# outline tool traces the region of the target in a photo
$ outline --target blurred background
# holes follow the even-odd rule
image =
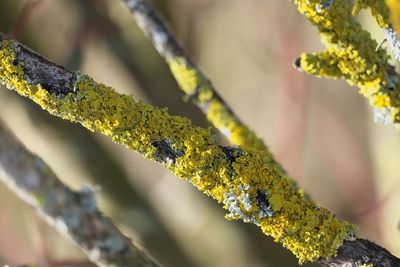
[[[361,236],[375,241],[400,257],[400,163],[400,135],[394,128],[374,123],[371,110],[356,89],[339,80],[325,80],[307,76],[294,70],[292,63],[300,53],[323,50],[317,32],[289,1],[231,0],[160,0],[154,2],[167,19],[180,40],[234,110],[267,144],[292,177],[321,205],[336,213],[340,217],[359,225]],[[222,208],[186,182],[177,178],[158,164],[144,160],[141,156],[81,127],[50,116],[33,103],[2,87],[0,91],[0,116],[28,148],[42,157],[66,184],[77,190],[87,184],[99,188],[98,199],[100,208],[118,224],[125,232],[166,266],[224,267],[297,266],[296,259],[272,239],[263,235],[256,226],[238,221],[226,221]],[[84,72],[124,93],[160,107],[168,107],[170,113],[188,117],[197,125],[209,127],[199,109],[182,100],[182,95],[166,65],[136,25],[128,10],[119,0],[0,0],[0,31],[19,40],[48,58],[70,69]],[[91,266],[81,252],[37,217],[33,210],[0,184],[0,264],[14,265],[32,263],[53,266]],[[380,43],[384,37],[367,11],[357,17]]]

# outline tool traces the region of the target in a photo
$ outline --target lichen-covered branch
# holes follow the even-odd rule
[[[94,194],[91,189],[85,188],[77,192],[70,189],[60,181],[50,168],[42,159],[28,151],[10,132],[0,121],[0,179],[22,199],[37,210],[40,215],[51,225],[57,228],[59,232],[69,238],[87,254],[90,260],[100,266],[140,266],[144,267],[159,266],[116,228],[110,219],[104,216],[97,208]]]
[[[352,13],[353,16],[356,16],[361,9],[365,9],[370,8],[372,16],[374,16],[377,23],[380,27],[384,29],[387,40],[394,55],[395,59],[400,60],[400,42],[397,35],[396,30],[392,27],[395,22],[396,12],[390,15],[389,9],[384,0],[357,0],[354,5]],[[391,3],[392,7],[395,6],[393,3]],[[388,4],[391,1],[387,1]]]
[[[239,219],[256,224],[263,232],[282,244],[298,257],[299,262],[312,261],[332,257],[345,240],[354,240],[354,227],[348,223],[338,220],[335,215],[323,208],[316,206],[290,178],[276,165],[269,152],[242,147],[222,147],[216,144],[210,130],[194,126],[188,119],[169,115],[165,109],[161,109],[136,101],[132,97],[115,92],[112,88],[96,82],[88,76],[75,72],[71,72],[48,61],[16,41],[0,35],[0,81],[8,87],[33,100],[50,113],[73,122],[78,122],[88,129],[109,136],[115,142],[137,151],[150,160],[158,161],[179,177],[188,180],[201,191],[217,200],[229,211],[228,218]]]
[[[396,0],[387,0],[385,1],[390,11],[390,20],[392,24],[398,35],[400,35],[400,5],[398,1]]]
[[[383,122],[394,124],[397,129],[400,125],[400,88],[399,77],[394,68],[388,62],[389,58],[384,49],[378,45],[353,17],[360,8],[369,7],[381,27],[389,28],[389,13],[383,0],[370,1],[364,0],[357,0],[353,9],[347,0],[296,0],[295,2],[300,12],[306,16],[308,20],[318,28],[323,43],[326,47],[326,51],[314,54],[302,54],[297,62],[297,67],[310,74],[314,74],[320,77],[340,78],[346,80],[349,84],[359,86],[361,94],[368,98],[370,103],[376,110],[377,118],[381,118]]]
[[[238,118],[216,91],[209,79],[204,74],[193,62],[188,55],[180,45],[174,35],[168,28],[162,18],[147,0],[123,0],[127,5],[135,18],[138,24],[151,40],[154,46],[160,54],[167,62],[173,75],[181,88],[190,99],[204,112],[208,119],[222,134],[226,136],[231,143],[235,145],[240,145],[262,150],[268,149],[261,139],[257,137],[255,133]]]

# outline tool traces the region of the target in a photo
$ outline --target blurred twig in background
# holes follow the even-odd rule
[[[189,100],[193,101],[205,114],[207,118],[232,144],[244,146],[262,150],[266,150],[267,148],[263,141],[247,126],[242,122],[214,88],[211,82],[197,66],[193,62],[187,53],[178,42],[174,35],[168,29],[166,24],[158,13],[147,0],[124,0],[135,18],[138,24],[149,37],[157,51],[163,56],[170,67],[171,71],[181,88],[185,93]]]
[[[91,181],[103,187],[100,204],[103,210],[127,229],[134,230],[133,236],[168,266],[194,266],[192,260],[202,266],[264,266],[271,262],[272,266],[295,266],[287,260],[294,259],[258,232],[255,226],[237,223],[225,223],[222,218],[222,211],[210,201],[154,164],[148,163],[119,146],[114,146],[104,138],[85,132],[77,126],[52,118],[27,101],[3,90],[0,105],[1,115],[25,143],[49,162],[65,182],[81,186],[82,181]],[[281,27],[289,17],[295,21],[292,31],[308,28],[300,17],[290,12],[290,3],[225,0],[215,2],[199,0],[183,1],[178,0],[162,1],[154,1],[172,24],[190,52],[194,46],[196,62],[201,62],[228,102],[274,149],[274,145],[269,138],[270,133],[275,133],[272,122],[283,122],[283,117],[290,126],[295,125],[297,116],[276,101],[276,93],[282,82],[276,70],[278,65],[291,65],[290,55],[278,55],[286,50],[281,45]],[[36,16],[21,36],[25,42],[47,56],[70,68],[81,69],[113,87],[159,106],[168,106],[171,113],[188,115],[192,120],[190,105],[180,104],[179,92],[164,63],[153,52],[152,48],[129,18],[129,13],[115,1],[67,1],[52,1],[49,11],[40,18]],[[333,88],[329,106],[335,111],[345,115],[330,120],[329,130],[323,131],[316,125],[315,129],[303,129],[313,137],[302,144],[300,138],[291,138],[284,145],[300,148],[304,145],[308,157],[304,159],[297,153],[289,158],[297,162],[305,162],[305,166],[296,165],[303,174],[301,184],[325,206],[359,223],[363,234],[374,239],[376,214],[354,219],[353,204],[346,199],[365,199],[370,192],[363,185],[359,188],[346,188],[346,180],[337,176],[342,173],[351,180],[353,170],[363,168],[363,173],[375,182],[376,201],[384,200],[385,205],[377,205],[384,213],[381,223],[391,251],[396,252],[396,233],[388,232],[398,226],[387,223],[393,221],[393,209],[398,211],[395,193],[390,199],[383,197],[391,190],[384,188],[397,183],[386,180],[395,176],[396,156],[388,157],[389,147],[397,156],[394,136],[387,136],[388,130],[383,130],[370,137],[370,131],[376,131],[376,125],[368,124],[363,115],[365,110],[351,90],[340,90],[345,84],[338,82],[325,83],[310,78],[306,85],[311,94],[308,102],[320,102],[319,95]],[[20,222],[10,228],[18,229],[27,225],[28,231],[7,232],[11,225],[1,227],[3,239],[13,237],[28,241],[22,236],[31,235],[34,225],[14,218],[14,211],[4,207],[0,223],[6,219]],[[356,160],[357,165],[339,172],[329,161],[342,162],[343,154],[369,155],[369,144],[375,142],[380,152],[376,156],[376,149],[367,160]],[[19,1],[0,1],[1,25],[3,32],[8,32],[10,28],[6,18],[13,18],[11,4]],[[74,253],[73,247],[61,249],[52,245],[62,243],[60,239],[45,248],[50,251],[47,259],[66,258],[55,255],[62,251],[69,254]],[[316,34],[309,35],[306,29],[300,38],[308,38],[307,45],[319,50]],[[335,138],[331,132],[344,131],[357,142],[348,148],[346,138]],[[311,107],[310,119],[331,116]],[[7,244],[1,243],[1,262],[8,258]],[[336,99],[346,99],[346,109],[331,100],[332,96]],[[207,8],[197,12],[195,2],[207,3]],[[192,6],[196,16],[189,17],[185,6]],[[135,60],[134,69],[121,62]],[[285,9],[284,15],[276,14],[276,6]],[[193,26],[186,26],[189,21],[196,23],[196,31],[190,31]],[[315,147],[320,153],[317,158],[311,156]],[[47,241],[50,228],[40,238]],[[284,112],[289,116],[277,116],[277,111]],[[340,188],[352,193],[348,198]],[[71,165],[78,174],[70,175]],[[8,204],[10,196],[2,195]],[[328,156],[324,154],[325,149],[332,151]],[[164,242],[172,245],[161,249]],[[160,238],[165,232],[170,238]],[[289,129],[284,135],[293,136]],[[119,41],[125,41],[124,46],[119,46]],[[135,78],[127,81],[128,74]],[[354,154],[354,147],[361,150]],[[285,164],[290,168],[290,159]],[[293,105],[301,104],[293,100]],[[19,259],[27,259],[20,254]],[[107,20],[99,19],[98,14]],[[194,111],[197,120],[200,116]]]
[[[117,93],[111,88],[97,83],[89,77],[79,73],[73,73],[45,59],[16,41],[0,35],[2,64],[0,70],[2,81],[8,88],[30,98],[52,114],[74,122],[78,122],[90,130],[99,132],[111,137],[113,141],[124,145],[139,152],[147,158],[162,163],[178,176],[189,180],[199,189],[223,204],[230,212],[229,216],[233,219],[239,219],[256,224],[267,234],[273,236],[296,255],[300,263],[308,261],[317,261],[327,266],[340,262],[348,264],[359,262],[375,264],[383,260],[389,264],[398,264],[399,260],[384,249],[367,240],[354,238],[354,227],[347,223],[339,220],[325,209],[317,207],[287,176],[285,172],[277,168],[268,152],[240,147],[223,147],[215,144],[209,131],[192,125],[189,120],[175,116],[171,116],[167,112],[139,102],[128,96]],[[231,179],[236,176],[241,179]]]
[[[0,179],[5,183],[26,202],[37,210],[38,214],[44,217],[48,223],[54,226],[63,234],[75,242],[82,250],[86,252],[90,260],[101,266],[115,265],[120,266],[159,266],[139,249],[113,225],[110,219],[104,216],[97,208],[94,192],[90,188],[85,188],[78,192],[73,191],[63,184],[59,180],[43,160],[26,150],[24,146],[17,141],[0,121],[0,156],[1,172]]]

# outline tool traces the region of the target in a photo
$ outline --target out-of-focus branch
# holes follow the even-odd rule
[[[354,227],[337,219],[335,215],[323,208],[316,206],[288,176],[282,169],[277,168],[272,157],[268,152],[253,149],[219,146],[215,141],[209,130],[194,126],[185,118],[170,115],[164,110],[136,101],[131,97],[117,93],[111,88],[96,82],[89,76],[67,70],[47,60],[18,42],[0,34],[0,82],[22,95],[30,98],[52,114],[74,122],[78,122],[90,130],[109,136],[115,142],[137,151],[150,160],[158,161],[178,176],[189,181],[201,191],[217,200],[229,211],[228,218],[239,219],[256,224],[266,234],[271,236],[290,250],[301,262],[321,260],[325,258],[328,263],[333,255],[340,256],[340,250],[344,241],[359,240],[354,238]],[[356,258],[347,261],[354,266],[371,263],[366,256],[365,260]],[[87,198],[82,199],[81,194],[75,192],[81,206],[82,202],[87,203]],[[391,257],[400,264],[400,260],[391,255]],[[376,250],[385,250],[375,245]],[[93,205],[93,200],[89,198],[89,202]],[[83,207],[93,206],[87,204]]]
[[[9,35],[10,36],[14,38],[18,38],[23,31],[25,30],[29,23],[32,19],[32,17],[37,16],[37,13],[42,13],[39,11],[45,11],[48,5],[49,5],[49,1],[47,0],[28,0],[23,2],[23,5],[17,17],[14,25],[12,29],[10,30]]]
[[[193,101],[205,114],[207,118],[221,133],[227,137],[232,144],[245,146],[266,151],[267,147],[263,142],[251,129],[242,122],[217,92],[210,81],[191,59],[184,49],[182,48],[173,34],[168,28],[162,18],[147,0],[123,0],[127,5],[135,18],[138,24],[151,40],[154,46],[160,54],[165,59],[169,66],[171,71],[178,83],[189,99]]]
[[[28,151],[9,131],[0,121],[0,179],[22,199],[37,210],[40,215],[51,225],[57,228],[59,232],[74,241],[88,256],[90,260],[100,266],[160,266],[131,242],[131,240],[122,234],[109,218],[105,217],[97,208],[93,191],[87,188],[77,192],[72,190],[62,183],[42,159]]]

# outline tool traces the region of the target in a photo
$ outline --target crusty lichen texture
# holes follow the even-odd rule
[[[185,92],[186,96],[200,108],[214,127],[227,137],[231,144],[238,145],[261,150],[267,150],[266,146],[261,139],[257,137],[255,133],[239,119],[229,107],[229,105],[220,97],[211,83],[198,67],[192,61],[186,52],[179,44],[173,34],[168,28],[161,17],[156,10],[148,1],[129,0],[125,0],[139,26],[145,32],[152,42],[154,46],[168,64],[172,73],[181,89]]]
[[[398,1],[399,0],[387,0],[385,1],[390,11],[390,20],[398,35],[400,36],[400,5]]]
[[[266,146],[261,139],[257,137],[253,131],[251,130],[238,119],[215,92],[209,80],[185,57],[176,57],[168,60],[169,65],[172,73],[181,88],[203,111],[206,115],[208,120],[227,137],[231,144],[244,146],[261,150],[267,150]]]
[[[56,96],[39,84],[30,84],[24,77],[24,66],[16,60],[15,51],[16,41],[5,39],[1,41],[0,58],[0,79],[3,84],[22,95],[30,98],[50,113],[73,122],[78,122],[90,130],[107,135],[115,142],[137,151],[150,160],[158,160],[179,177],[188,180],[199,189],[219,202],[229,211],[228,217],[232,219],[241,219],[258,225],[266,235],[272,236],[295,254],[300,262],[313,261],[332,256],[344,240],[353,237],[354,227],[337,219],[334,215],[325,209],[317,206],[305,196],[281,169],[277,168],[268,152],[243,148],[222,147],[214,143],[210,130],[193,126],[189,119],[169,115],[165,109],[161,109],[136,101],[130,96],[119,94],[111,88],[96,82],[88,76],[77,74],[74,91],[63,96]],[[174,155],[173,159],[166,157],[162,155]],[[159,151],[164,147],[169,147],[164,151]]]
[[[352,11],[352,16],[356,16],[362,8],[363,9],[370,8],[372,16],[374,16],[378,24],[381,28],[385,28],[389,27],[389,20],[390,14],[389,16],[389,11],[386,4],[385,5],[385,0],[355,0],[354,5]]]
[[[348,1],[344,0],[295,0],[299,11],[307,17],[309,21],[318,28],[323,43],[326,47],[325,51],[313,54],[302,54],[297,66],[307,73],[321,77],[338,78],[345,79],[349,84],[358,86],[361,94],[368,98],[371,105],[384,117],[386,122],[394,123],[397,128],[400,124],[400,105],[398,76],[394,69],[388,62],[389,57],[382,47],[378,48],[377,42],[371,38],[370,33],[362,29],[361,25],[357,22],[353,16],[361,8],[369,7],[381,27],[388,27],[388,11],[383,0],[371,1],[360,0],[355,2],[356,5],[353,10]]]

